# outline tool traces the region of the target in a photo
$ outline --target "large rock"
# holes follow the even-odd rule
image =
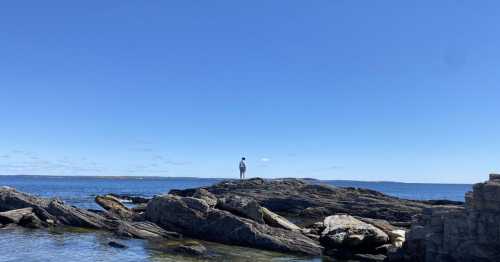
[[[203,188],[197,188],[192,196],[203,200],[211,207],[215,207],[218,203],[219,202],[216,196],[207,190]],[[227,201],[222,201],[223,203]]]
[[[33,229],[37,228],[41,228],[46,226],[47,224],[39,219],[34,213],[30,213],[23,216],[18,223],[21,226],[29,228],[33,228]]]
[[[229,212],[210,207],[204,200],[190,197],[184,197],[172,195],[162,195],[154,198],[149,202],[146,211],[146,218],[151,221],[169,230],[175,231],[191,237],[217,242],[251,247],[284,252],[288,252],[311,255],[320,255],[322,251],[322,247],[316,242],[299,233],[282,229],[272,227],[244,218],[235,215]]]
[[[61,224],[70,226],[109,230],[121,236],[131,237],[145,239],[177,239],[182,236],[177,233],[167,231],[150,222],[133,222],[116,219],[105,211],[99,213],[67,205],[63,201],[55,199],[51,200],[40,198],[24,193],[16,191],[15,189],[4,187],[0,189],[0,209],[5,212],[0,213],[0,218],[3,222],[14,223],[27,227],[36,228],[47,225],[57,225]],[[117,201],[111,198],[107,198],[99,202],[110,210],[115,210],[124,208]]]
[[[384,220],[378,219],[365,218],[359,217],[355,217],[358,219],[364,222],[372,225],[378,228],[388,235],[390,239],[391,245],[395,247],[401,247],[405,241],[406,232],[403,228],[397,227]]]
[[[179,239],[183,236],[175,232],[167,231],[153,223],[147,221],[141,222],[115,221],[113,220],[108,222],[109,228],[115,228],[115,233],[122,237],[126,237],[142,239],[151,239],[155,240],[160,239]]]
[[[325,218],[324,223],[325,228],[322,233],[321,240],[322,244],[328,248],[333,249],[366,249],[371,250],[389,242],[389,236],[384,232],[378,228],[370,224],[361,221],[349,215],[334,215]]]
[[[399,256],[391,261],[445,262],[464,261],[492,262],[500,260],[500,180],[498,175],[491,175],[489,181],[473,185],[473,191],[466,195],[466,208],[446,206],[427,208],[413,225],[407,235],[403,251],[403,256]]]
[[[100,229],[109,229],[106,223],[108,219],[96,213],[83,209],[78,208],[71,206],[65,205],[63,201],[57,200],[52,200],[49,204],[46,210],[52,215],[56,217],[58,221],[66,225],[78,227],[82,227]]]
[[[4,186],[0,188],[0,211],[6,211],[30,207],[48,207],[49,201],[45,199],[36,197],[34,196],[17,191],[13,188]]]
[[[13,223],[18,224],[23,217],[24,216],[28,215],[33,213],[33,208],[29,207],[27,208],[17,209],[9,211],[1,212],[0,213],[0,222],[4,224],[6,224]]]
[[[263,212],[262,207],[254,200],[249,198],[237,196],[229,196],[222,198],[218,199],[217,208],[229,211],[237,215],[245,217],[253,220],[257,222],[262,224],[264,223]],[[196,197],[195,195],[192,197]]]
[[[276,227],[298,232],[302,229],[285,218],[271,211],[266,208],[262,207],[261,211],[263,214],[263,218],[266,224]]]
[[[128,220],[132,219],[134,216],[134,212],[130,210],[130,209],[120,202],[120,200],[113,196],[109,195],[104,195],[106,196],[96,196],[94,201],[104,209],[108,211],[112,214],[118,218]]]
[[[219,198],[231,196],[239,196],[256,200],[260,205],[293,221],[298,225],[304,227],[312,224],[323,219],[327,216],[339,213],[345,213],[355,216],[388,220],[391,223],[395,222],[408,224],[412,221],[412,217],[421,213],[424,208],[431,207],[433,204],[417,201],[405,200],[390,196],[371,190],[355,188],[342,188],[312,183],[297,179],[266,180],[258,178],[244,180],[229,180],[204,188]],[[184,190],[171,190],[172,194],[183,196],[192,196],[197,189],[188,189]]]

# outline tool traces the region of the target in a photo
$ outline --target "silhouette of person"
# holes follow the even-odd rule
[[[246,158],[244,157],[243,156],[239,164],[240,175],[240,179],[245,179],[246,167],[246,161],[245,163]]]

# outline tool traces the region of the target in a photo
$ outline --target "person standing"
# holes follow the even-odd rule
[[[240,179],[245,179],[246,167],[246,158],[244,157],[243,156],[239,164],[240,175]]]

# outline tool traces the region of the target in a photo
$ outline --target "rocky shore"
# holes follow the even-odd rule
[[[402,250],[390,255],[391,261],[414,261],[437,262],[460,261],[482,262],[491,261],[500,261],[500,175],[491,174],[488,182],[474,184],[473,191],[466,194],[466,207],[448,206],[442,206],[425,209],[423,213],[417,217],[408,233],[408,238]]]
[[[145,239],[157,241],[173,241],[185,237],[221,243],[308,256],[355,261],[500,261],[498,256],[499,244],[500,177],[493,174],[488,182],[474,186],[474,191],[468,195],[466,204],[450,201],[415,201],[396,198],[371,190],[355,188],[340,188],[297,179],[266,180],[258,178],[246,180],[227,180],[209,187],[177,190],[149,199],[134,196],[112,195],[97,196],[95,200],[104,210],[88,210],[70,206],[57,199],[43,199],[5,187],[0,188],[0,227],[14,225],[33,228],[68,226],[91,228],[110,231],[121,237]],[[201,243],[194,242],[188,245],[175,246],[166,251],[210,259],[210,253]],[[120,243],[109,243],[113,247],[121,248]],[[122,202],[133,203],[133,207]]]

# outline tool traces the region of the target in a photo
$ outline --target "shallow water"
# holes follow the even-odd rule
[[[124,262],[133,261],[161,262],[166,261],[201,261],[197,259],[173,255],[162,251],[169,245],[174,244],[168,241],[156,242],[132,239],[118,239],[110,233],[106,232],[72,228],[53,230],[34,230],[19,228],[12,229],[0,229],[0,261],[33,262],[101,261],[105,262],[114,261]],[[149,197],[167,192],[171,189],[180,189],[211,185],[221,180],[215,179],[160,178],[119,178],[47,177],[17,177],[0,176],[0,186],[11,186],[21,191],[44,197],[59,197],[70,204],[84,208],[99,208],[94,202],[94,196],[109,193],[128,194]],[[463,194],[470,189],[472,185],[418,184],[409,184],[385,182],[324,181],[329,184],[340,186],[362,187],[377,190],[395,196],[413,199],[446,199],[463,201]],[[209,261],[250,261],[254,262],[267,261],[294,261],[320,262],[321,258],[306,258],[248,248],[232,246],[200,241],[212,252],[213,258]],[[117,249],[107,245],[112,239],[129,246],[125,249]]]
[[[82,262],[89,261],[152,262],[199,261],[202,259],[170,254],[162,250],[178,243],[180,241],[163,241],[159,242],[133,239],[118,239],[108,232],[71,228],[52,230],[41,229],[33,230],[16,227],[17,228],[0,229],[0,261],[22,262],[26,261],[41,262],[52,261],[57,262],[78,261]],[[210,250],[212,257],[209,261],[308,261],[322,261],[319,259],[295,257],[290,255],[247,248],[225,245],[203,241],[199,241]],[[107,244],[112,240],[124,244],[129,248],[121,249],[113,248]],[[191,240],[183,240],[183,242]]]

